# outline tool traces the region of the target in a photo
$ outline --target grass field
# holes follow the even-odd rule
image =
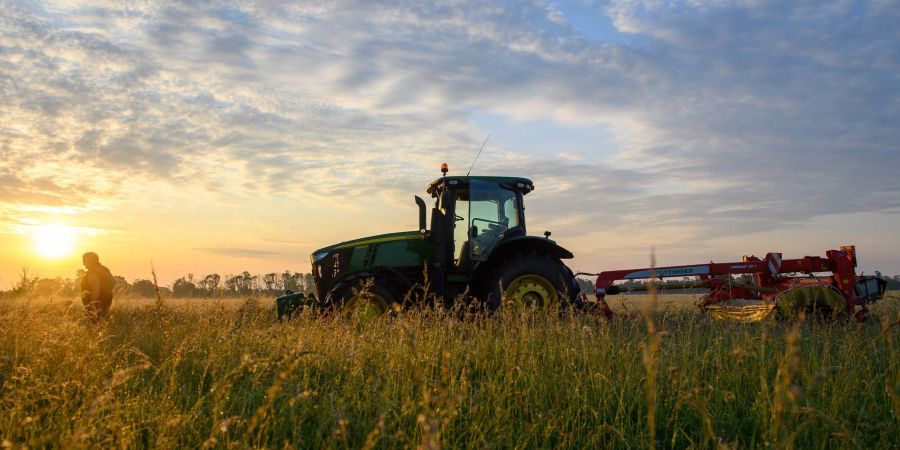
[[[272,299],[201,301],[119,301],[107,321],[95,326],[84,321],[79,304],[42,300],[0,302],[0,430],[3,448],[83,447],[340,448],[499,448],[518,447],[612,448],[757,447],[796,448],[896,448],[900,439],[900,297],[895,292],[876,306],[874,324],[732,324],[711,321],[690,306],[690,299],[661,295],[655,313],[650,298],[638,296],[610,302],[621,315],[609,324],[585,316],[562,320],[552,313],[507,311],[498,317],[459,319],[439,311],[414,311],[364,327],[329,318],[305,316],[277,324]]]

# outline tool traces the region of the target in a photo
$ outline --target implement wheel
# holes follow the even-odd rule
[[[814,284],[812,285],[800,285],[789,288],[777,294],[775,301],[778,307],[779,317],[786,318],[796,318],[802,311],[808,317],[822,321],[829,321],[839,318],[847,318],[846,301],[841,292],[832,286],[824,284]]]
[[[371,323],[387,313],[395,314],[399,309],[399,302],[400,298],[392,286],[379,278],[363,275],[340,282],[333,287],[331,291],[327,294],[325,304],[332,310],[339,313],[343,317],[363,325]]]
[[[502,261],[487,279],[485,288],[487,305],[490,310],[495,310],[505,303],[522,307],[545,308],[556,305],[565,306],[574,302],[577,295],[577,285],[571,272],[560,261],[549,256],[530,253],[520,254]]]

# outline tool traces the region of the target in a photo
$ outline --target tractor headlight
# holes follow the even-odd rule
[[[329,254],[329,252],[321,252],[313,255],[313,263],[317,263],[321,261],[326,258]]]

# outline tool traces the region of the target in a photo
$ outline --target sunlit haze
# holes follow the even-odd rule
[[[787,257],[814,255],[855,243],[862,273],[900,274],[900,2],[635,2],[631,1],[473,2],[219,2],[9,1],[0,11],[0,289],[9,289],[24,266],[41,277],[73,276],[85,251],[95,251],[115,275],[149,279],[152,261],[163,284],[187,274],[291,271],[308,272],[310,252],[333,243],[367,235],[417,229],[417,210],[413,201],[448,162],[451,174],[464,175],[487,134],[492,135],[471,174],[524,176],[533,180],[537,189],[526,197],[528,232],[539,236],[545,230],[576,255],[572,268],[590,272],[647,265],[653,248],[659,265],[738,260],[744,255],[780,251]]]
[[[63,225],[50,224],[33,228],[33,237],[35,244],[35,249],[38,255],[46,258],[55,259],[68,256],[72,254],[75,241],[75,231],[71,228]]]

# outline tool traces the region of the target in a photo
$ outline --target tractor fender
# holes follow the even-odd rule
[[[574,258],[573,253],[558,244],[554,241],[547,238],[532,236],[514,236],[504,240],[496,247],[492,251],[490,257],[492,261],[520,252],[531,252],[539,254],[545,254],[558,259],[570,259]]]
[[[476,296],[488,294],[483,289],[494,271],[505,259],[514,257],[516,255],[545,255],[554,260],[572,259],[574,255],[569,251],[548,238],[521,235],[507,238],[499,243],[491,252],[488,260],[477,265],[474,269],[472,285]],[[573,292],[577,292],[573,286],[568,286]],[[566,270],[571,273],[570,269],[563,264]]]
[[[375,266],[369,269],[375,277],[383,277],[401,293],[407,292],[414,284],[408,277],[393,267],[378,265],[380,266]]]

